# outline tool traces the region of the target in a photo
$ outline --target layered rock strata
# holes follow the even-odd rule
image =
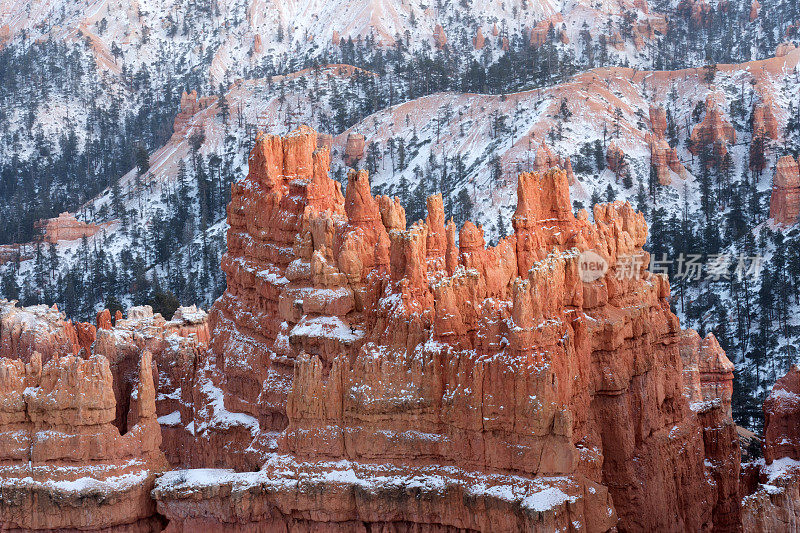
[[[468,222],[459,230],[445,219],[440,196],[429,198],[427,219],[408,227],[397,199],[372,196],[366,171],[349,173],[346,194],[328,177],[329,151],[304,127],[285,138],[260,136],[251,154],[248,178],[232,186],[227,253],[222,261],[229,287],[210,311],[211,351],[197,373],[209,396],[222,397],[223,421],[195,417],[199,445],[208,451],[203,465],[261,472],[190,472],[165,477],[153,493],[175,532],[193,528],[281,528],[347,530],[354,528],[515,530],[704,530],[738,521],[736,437],[726,411],[728,366],[709,339],[695,354],[668,305],[669,285],[665,277],[649,274],[645,220],[625,202],[594,206],[594,224],[583,210],[573,216],[566,170],[520,174],[513,235],[487,248],[482,229]],[[705,381],[703,409],[690,410],[682,356],[721,375]],[[592,249],[610,265],[607,275],[589,282],[581,281],[581,253]]]
[[[4,529],[88,529],[121,528],[127,531],[152,531],[161,529],[161,521],[155,514],[155,502],[149,497],[156,474],[166,469],[167,463],[159,448],[161,437],[156,415],[151,353],[145,352],[138,362],[137,423],[123,434],[113,425],[116,403],[113,390],[113,377],[108,360],[98,354],[85,359],[72,355],[54,355],[45,364],[37,351],[25,363],[20,359],[0,358],[0,521]]]
[[[150,494],[155,476],[172,466],[187,466],[192,462],[194,406],[201,404],[194,371],[205,350],[208,334],[206,314],[195,308],[179,308],[169,322],[146,306],[129,309],[127,320],[118,313],[113,324],[108,309],[98,314],[97,325],[68,322],[57,309],[40,306],[19,308],[12,302],[0,301],[0,495],[0,523],[4,528],[73,530],[158,531],[164,526]]]

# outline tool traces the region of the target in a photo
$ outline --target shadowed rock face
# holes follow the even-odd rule
[[[742,519],[744,531],[796,531],[800,526],[800,423],[800,369],[794,365],[786,375],[779,379],[766,399],[763,406],[765,419],[763,450],[765,459],[750,464],[747,478],[742,481],[750,481],[743,500]]]
[[[482,228],[468,221],[459,231],[445,216],[441,195],[429,197],[427,218],[408,227],[398,199],[372,196],[366,171],[350,172],[346,192],[328,176],[329,150],[311,129],[301,128],[286,137],[260,136],[251,152],[249,176],[232,186],[227,252],[222,261],[228,288],[208,314],[184,307],[168,322],[147,307],[130,308],[127,319],[98,313],[97,328],[67,323],[55,309],[0,306],[0,407],[0,438],[12,443],[17,431],[35,445],[11,446],[5,461],[16,484],[39,458],[41,480],[65,480],[53,466],[111,464],[113,474],[91,473],[97,479],[136,480],[135,486],[104,480],[108,497],[86,505],[84,515],[33,516],[47,527],[108,527],[125,523],[129,529],[158,529],[164,519],[170,531],[277,529],[343,531],[372,528],[429,531],[659,530],[692,531],[735,528],[739,522],[738,447],[730,415],[731,365],[715,340],[682,330],[669,308],[667,279],[649,274],[645,220],[626,203],[595,205],[593,224],[585,211],[572,214],[568,171],[558,168],[520,175],[513,234],[487,249]],[[597,280],[581,281],[581,253],[591,250],[609,264],[608,272]],[[0,506],[5,521],[25,526],[26,495]],[[154,474],[170,467],[223,467],[235,470],[178,470],[161,477],[150,494]],[[57,454],[55,443],[76,443],[68,460]],[[58,483],[49,489],[56,498],[67,497]]]

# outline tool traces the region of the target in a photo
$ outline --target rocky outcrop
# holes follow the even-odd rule
[[[800,369],[794,365],[786,375],[778,380],[763,405],[765,420],[763,450],[765,459],[752,463],[750,476],[753,480],[753,485],[743,500],[742,511],[742,523],[745,531],[773,532],[782,531],[795,531],[800,529],[800,424],[798,424],[800,409]]]
[[[714,336],[710,332],[703,340],[694,330],[684,330],[681,342],[681,355],[683,362],[685,394],[692,404],[704,402],[720,402],[725,417],[730,419],[732,415],[731,403],[733,390],[733,377],[734,365],[730,362]]]
[[[50,243],[55,243],[59,241],[71,241],[93,236],[107,226],[89,223],[77,220],[73,214],[66,212],[62,212],[55,218],[41,220],[35,223],[35,227],[40,234],[43,241]]]
[[[705,27],[711,23],[711,6],[704,0],[681,0],[676,8],[679,15],[686,19],[689,19],[696,27]]]
[[[651,166],[654,167],[657,178],[661,185],[668,185],[672,183],[672,179],[673,173],[677,174],[680,178],[684,179],[686,175],[686,170],[683,164],[679,160],[676,149],[670,146],[665,138],[659,138],[654,135],[648,134],[646,138],[651,154]]]
[[[372,196],[367,171],[350,171],[345,192],[329,175],[330,150],[312,129],[302,127],[283,138],[260,134],[250,155],[248,177],[232,185],[227,250],[222,262],[228,286],[207,315],[197,308],[179,308],[169,321],[146,306],[129,308],[126,316],[100,311],[96,325],[69,323],[55,308],[0,306],[0,442],[3,495],[0,512],[10,527],[159,529],[165,516],[169,530],[464,530],[477,531],[630,530],[691,531],[735,529],[740,519],[738,438],[730,418],[731,366],[715,339],[682,330],[670,308],[668,279],[649,273],[645,219],[625,202],[595,205],[592,224],[585,210],[573,215],[566,163],[542,144],[536,155],[539,171],[519,175],[513,234],[488,248],[481,226],[446,222],[441,194],[428,197],[426,218],[409,226],[398,199]],[[609,265],[605,275],[587,279],[581,267],[589,251]],[[153,480],[168,464],[180,469]]]
[[[203,363],[209,336],[207,316],[205,312],[194,307],[179,307],[169,322],[148,306],[130,308],[126,320],[118,316],[112,328],[106,318],[107,310],[98,315],[97,337],[92,351],[107,358],[114,378],[113,387],[116,402],[115,425],[123,432],[138,422],[136,406],[138,402],[135,393],[140,383],[135,370],[143,352],[151,353],[156,367],[152,375],[157,392],[155,406],[163,440],[162,448],[172,466],[189,466],[199,462],[203,451],[194,444],[193,425],[196,405],[203,406],[195,372],[198,365]]]
[[[757,0],[752,0],[749,16],[750,22],[753,22],[758,18],[761,5]]]
[[[570,158],[565,158],[556,153],[548,146],[543,141],[537,146],[532,167],[534,172],[544,173],[553,168],[560,168],[566,170],[569,184],[575,184],[575,178]]]
[[[12,32],[9,24],[5,24],[0,27],[0,49],[10,40],[12,36]]]
[[[59,312],[56,306],[50,307],[43,305],[21,308],[0,299],[0,357],[18,359],[27,364],[37,354],[42,363],[46,363],[52,358],[69,354],[78,355],[81,348],[75,328],[71,321],[66,321],[63,313]]]
[[[563,16],[559,13],[557,13],[549,18],[539,22],[530,30],[529,37],[529,42],[531,46],[538,47],[542,46],[547,40],[548,35],[552,29],[555,36],[555,27],[564,21]]]
[[[788,373],[777,381],[764,403],[764,456],[766,463],[770,464],[777,459],[786,458],[800,461],[800,419],[797,415],[800,410],[800,368],[793,366]]]
[[[37,350],[26,361],[16,356],[26,354],[24,350],[0,359],[0,490],[0,524],[9,529],[91,529],[116,528],[128,531],[149,531],[161,529],[161,521],[155,514],[155,503],[150,496],[155,476],[168,467],[160,448],[161,434],[156,417],[152,357],[149,352],[142,353],[135,371],[138,379],[136,421],[123,435],[114,425],[116,401],[113,389],[114,378],[108,359],[98,354],[84,359],[58,350],[45,362]],[[6,316],[13,311],[14,305],[2,302]],[[38,323],[50,321],[53,317],[49,315],[33,319]],[[45,333],[47,325],[32,328]],[[51,347],[59,344],[43,342],[42,346]]]
[[[446,48],[447,43],[447,37],[445,33],[444,28],[440,24],[436,24],[433,35],[435,45],[440,49]]]
[[[11,244],[9,245],[0,245],[0,265],[10,262],[24,261],[33,258],[34,251],[28,246],[17,244]]]
[[[773,107],[770,102],[766,101],[755,106],[753,110],[753,120],[752,129],[754,137],[760,136],[768,138],[772,140],[778,140],[778,135],[779,127],[773,111]]]
[[[665,109],[659,106],[652,106],[649,110],[649,114],[652,132],[655,137],[660,139],[664,138],[667,127],[667,117]]]
[[[355,167],[360,160],[364,157],[366,140],[365,136],[363,134],[353,133],[349,133],[347,137],[344,155],[344,161],[347,166],[351,167]]]
[[[770,217],[778,224],[791,225],[797,222],[800,211],[800,169],[797,162],[792,156],[788,155],[779,159],[774,176],[770,201]]]
[[[752,139],[750,147],[749,169],[754,172],[760,173],[766,168],[767,162],[767,155],[769,144],[769,140],[778,140],[778,124],[772,109],[772,105],[768,99],[755,106],[753,110],[752,119]]]
[[[684,166],[678,157],[676,149],[670,146],[665,137],[667,125],[667,118],[666,111],[661,107],[651,107],[649,111],[652,133],[646,135],[645,139],[649,147],[651,155],[651,164],[658,180],[661,185],[671,185],[673,173],[677,174],[681,179],[685,179],[687,172]]]
[[[482,32],[482,29],[479,27],[473,40],[473,45],[476,50],[482,50],[485,45],[485,39]]]
[[[727,145],[735,144],[736,140],[736,133],[733,127],[730,123],[724,116],[713,96],[709,96],[706,101],[706,114],[702,122],[695,127],[691,134],[690,151],[696,155],[702,150],[710,146],[715,152],[717,157],[722,149],[727,153]]]
[[[520,174],[513,235],[487,249],[481,228],[467,222],[455,240],[455,224],[445,222],[441,197],[429,198],[427,218],[406,229],[404,212],[395,199],[372,197],[366,171],[350,172],[345,195],[328,175],[329,154],[310,129],[302,128],[285,138],[260,136],[251,154],[248,178],[232,186],[227,251],[223,263],[229,286],[210,312],[211,346],[206,363],[198,364],[196,409],[205,402],[226,416],[194,415],[205,466],[225,466],[242,472],[217,471],[198,477],[190,471],[163,477],[153,494],[174,531],[196,528],[454,529],[507,531],[581,528],[587,530],[703,530],[737,521],[738,456],[731,453],[731,424],[725,409],[727,368],[712,338],[690,346],[668,304],[669,286],[666,278],[648,273],[645,220],[624,202],[595,206],[593,224],[583,212],[573,216],[566,170]],[[719,395],[718,401],[704,402],[702,412],[690,409],[681,356],[698,363],[698,373],[710,374],[699,394]],[[580,255],[592,249],[610,265],[605,277],[582,282]]]
[[[608,168],[616,175],[618,179],[624,177],[629,172],[625,158],[625,154],[613,141],[609,146],[606,153],[606,160]]]
[[[173,128],[174,135],[182,135],[186,133],[191,118],[197,113],[207,108],[215,102],[218,97],[213,96],[198,97],[196,89],[188,93],[184,91],[181,96],[180,107],[179,111],[174,121]]]

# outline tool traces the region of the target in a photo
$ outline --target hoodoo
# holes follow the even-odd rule
[[[224,466],[245,472],[167,473],[153,491],[160,511],[177,531],[201,524],[210,527],[327,527],[342,531],[360,525],[398,528],[427,527],[501,531],[568,529],[578,523],[589,532],[613,529],[702,530],[738,519],[738,460],[730,460],[736,441],[728,413],[730,364],[714,341],[688,343],[667,302],[667,279],[647,272],[645,220],[624,202],[595,206],[594,223],[572,213],[565,170],[520,175],[513,235],[487,249],[480,229],[467,222],[456,245],[452,223],[445,225],[440,197],[429,199],[427,219],[407,228],[397,200],[372,196],[366,171],[350,173],[345,195],[328,175],[329,154],[311,129],[302,128],[285,138],[261,136],[252,152],[249,177],[234,185],[229,213],[228,252],[223,261],[229,287],[211,310],[211,347],[206,366],[198,370],[221,395],[229,417],[253,421],[244,431],[231,432],[226,420],[195,419],[203,460],[195,466]],[[722,386],[701,385],[701,397],[686,393],[682,354],[701,372],[719,367]],[[609,263],[607,276],[588,283],[580,280],[579,256],[592,249]],[[639,266],[628,276],[621,273],[632,256]]]

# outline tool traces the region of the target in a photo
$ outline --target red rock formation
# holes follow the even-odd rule
[[[250,155],[248,177],[232,185],[227,250],[222,262],[228,286],[209,313],[181,307],[170,322],[146,307],[132,308],[109,329],[109,313],[101,313],[89,360],[61,354],[78,349],[81,334],[54,309],[0,307],[0,353],[16,360],[0,360],[0,439],[16,470],[0,481],[16,490],[42,457],[49,462],[78,449],[74,463],[112,465],[110,474],[136,483],[114,485],[110,499],[89,501],[77,516],[71,495],[63,515],[37,522],[28,500],[0,508],[13,527],[149,527],[152,517],[151,476],[165,465],[159,442],[172,465],[233,468],[239,470],[179,471],[162,476],[152,493],[171,530],[356,530],[650,530],[697,531],[734,528],[739,521],[738,448],[729,414],[731,367],[715,340],[683,331],[669,307],[667,278],[649,274],[645,219],[624,202],[594,206],[594,223],[572,213],[566,169],[520,174],[513,234],[487,249],[482,228],[465,222],[456,245],[455,224],[445,222],[441,195],[429,197],[427,217],[406,229],[405,213],[396,199],[372,196],[367,171],[350,171],[345,195],[329,176],[330,152],[311,129],[303,127],[284,138],[260,135]],[[33,457],[37,445],[16,445],[16,430],[50,426],[69,437],[43,436],[44,455]],[[605,277],[582,282],[580,253],[592,250],[610,265]],[[559,159],[542,145],[538,164],[548,166]],[[50,354],[43,372],[39,347]]]
[[[692,132],[691,137],[690,151],[696,155],[705,147],[717,143],[721,143],[721,146],[735,144],[736,140],[736,134],[734,128],[724,117],[713,96],[709,96],[706,101],[706,114],[702,122],[695,127]]]
[[[473,39],[473,44],[475,49],[480,50],[484,47],[485,43],[485,39],[482,32],[482,29],[479,27],[475,36]]]
[[[2,48],[11,38],[12,33],[9,24],[5,24],[2,26],[0,26],[0,48]]]
[[[753,123],[752,128],[754,136],[762,136],[774,140],[778,140],[778,124],[773,112],[772,106],[770,102],[763,102],[754,106],[753,115]]]
[[[344,156],[344,161],[347,166],[354,167],[364,156],[366,140],[364,134],[353,133],[349,133],[347,138]]]
[[[115,397],[113,391],[113,377],[107,358],[95,355],[84,360],[72,355],[54,354],[45,364],[37,351],[26,362],[17,358],[0,357],[0,489],[4,495],[0,511],[0,524],[9,529],[90,529],[117,528],[128,531],[147,531],[159,528],[160,522],[155,516],[155,502],[149,497],[155,476],[166,468],[165,456],[159,449],[161,434],[155,415],[155,403],[150,355],[146,353],[140,359],[138,370],[138,422],[123,435],[112,425],[115,415]]]
[[[0,245],[0,265],[8,262],[25,261],[34,257],[33,253],[34,251],[28,246],[17,244],[12,244],[8,245]]]
[[[329,151],[332,147],[333,143],[333,135],[329,134],[318,134],[317,143],[317,147],[320,148],[326,147]]]
[[[687,19],[690,19],[695,26],[706,27],[710,22],[710,17],[711,7],[703,0],[681,0],[677,10],[679,15]]]
[[[732,418],[731,403],[733,388],[733,374],[734,366],[728,359],[713,334],[709,334],[705,339],[701,339],[699,335],[693,330],[685,330],[681,340],[681,356],[683,360],[685,395],[691,403],[719,401],[727,418]]]
[[[351,172],[345,196],[327,175],[328,155],[308,129],[284,138],[260,137],[253,151],[248,178],[232,186],[227,253],[223,261],[229,287],[211,310],[212,349],[202,375],[206,389],[220,391],[231,417],[253,421],[248,435],[226,434],[225,449],[211,455],[212,436],[198,436],[209,443],[205,464],[262,471],[217,474],[201,483],[179,474],[163,477],[154,493],[172,528],[284,527],[351,529],[357,527],[397,529],[460,528],[502,531],[568,529],[578,522],[588,530],[707,530],[738,518],[738,456],[731,453],[731,424],[725,413],[727,369],[712,338],[682,351],[712,376],[700,393],[719,394],[722,400],[705,404],[701,416],[688,408],[680,346],[684,335],[668,306],[668,281],[647,271],[645,219],[624,203],[595,206],[594,224],[572,215],[567,172],[557,169],[520,176],[513,235],[487,249],[481,228],[465,223],[456,249],[454,224],[445,225],[440,197],[429,199],[427,218],[406,229],[400,206],[388,198],[373,199],[366,172]],[[609,261],[606,277],[584,284],[579,275],[579,253],[593,249]],[[640,266],[626,278],[623,263],[633,256]],[[204,431],[216,432],[222,423],[207,419]],[[288,479],[309,479],[308,491]]]
[[[442,49],[446,47],[447,43],[447,37],[442,26],[439,24],[437,24],[434,30],[434,34],[433,35],[435,44],[438,48]]]
[[[772,187],[770,202],[770,216],[777,224],[791,225],[797,222],[800,211],[800,168],[792,156],[788,155],[783,157],[778,161]]]
[[[649,111],[652,134],[648,134],[646,138],[651,154],[651,164],[655,169],[659,183],[663,185],[669,185],[672,181],[672,176],[671,172],[678,174],[680,178],[685,178],[686,170],[678,157],[676,149],[670,146],[665,137],[665,133],[667,126],[667,119],[665,110],[661,107],[652,106]]]
[[[758,0],[752,0],[749,16],[749,18],[750,22],[754,22],[758,17],[761,6]]]
[[[765,428],[763,452],[766,463],[770,464],[774,461],[781,458],[789,458],[795,460],[800,460],[800,417],[797,416],[800,411],[800,368],[793,366],[788,373],[776,382],[764,403]]]
[[[568,179],[570,184],[574,184],[575,180],[570,158],[563,158],[551,150],[543,141],[536,149],[533,165],[533,171],[543,173],[553,168],[562,168],[567,170]]]
[[[637,32],[635,32],[633,37],[634,41],[634,45],[637,50],[640,51],[644,49],[645,45],[644,39],[643,38],[641,34]]]
[[[188,124],[192,117],[200,111],[207,108],[216,101],[217,97],[215,96],[198,97],[196,89],[188,93],[184,91],[182,94],[179,111],[174,121],[173,127],[174,135],[182,135],[186,133]]]
[[[253,48],[253,53],[257,55],[262,53],[263,49],[262,39],[260,34],[257,34],[254,39]]]
[[[554,29],[557,24],[563,23],[563,16],[559,12],[549,18],[539,22],[530,30],[529,41],[532,46],[539,47],[546,43],[548,34],[552,28]]]
[[[69,354],[77,355],[80,349],[76,332],[73,326],[55,306],[49,308],[43,305],[21,308],[9,304],[0,299],[0,357],[18,359],[27,363],[37,353],[42,362],[46,363],[52,358],[60,355]]]
[[[667,126],[667,117],[666,112],[663,107],[657,106],[650,106],[649,112],[651,127],[654,136],[658,139],[662,139],[664,138]]]
[[[676,149],[669,146],[668,142],[663,138],[659,138],[654,135],[648,134],[645,139],[649,146],[651,154],[651,165],[656,168],[656,173],[659,183],[663,185],[669,185],[672,181],[672,175],[670,171],[677,173],[679,177],[684,178],[686,173],[686,169],[680,161],[678,157]]]
[[[609,169],[619,178],[625,175],[628,171],[625,159],[625,155],[620,148],[616,146],[616,144],[612,142],[607,149],[606,160]]]
[[[96,322],[96,329],[112,329],[113,325],[111,319],[110,313],[108,309],[104,309],[103,311],[97,313]]]
[[[608,39],[608,44],[614,48],[619,51],[623,51],[625,47],[624,41],[619,31],[615,31]]]
[[[91,237],[100,231],[105,226],[94,224],[88,224],[82,221],[77,220],[71,213],[66,212],[62,212],[55,218],[41,220],[35,223],[36,229],[41,232],[42,237],[45,242],[51,243],[55,243],[59,241],[65,241],[78,240],[84,237]]]
[[[800,458],[800,391],[800,369],[794,365],[788,373],[777,381],[764,403],[764,440],[763,444],[764,460],[752,464],[754,472],[750,472],[753,482],[749,492],[743,499],[742,512],[742,524],[745,531],[769,532],[776,531],[794,531],[800,528]]]

